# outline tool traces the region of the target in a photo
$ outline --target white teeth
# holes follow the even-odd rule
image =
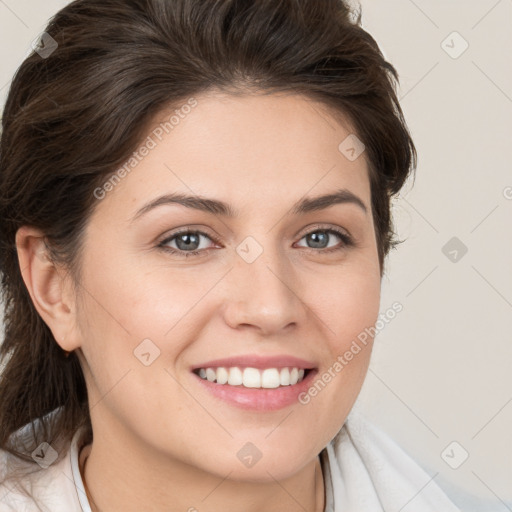
[[[245,368],[242,370],[238,367],[232,367],[228,368],[220,367],[218,368],[203,368],[199,369],[198,373],[200,377],[211,382],[216,382],[219,384],[225,384],[233,386],[241,386],[249,388],[265,388],[270,389],[282,386],[294,385],[303,380],[306,371],[295,367],[278,369],[276,368],[269,368],[262,370],[250,367]]]
[[[271,369],[266,369],[262,372],[261,377],[261,386],[265,388],[276,388],[280,386],[280,374],[278,370],[274,368],[269,368]]]
[[[239,368],[235,367],[236,368],[230,368],[228,371],[228,384],[233,386],[242,385],[243,381],[242,374],[241,370]]]
[[[228,371],[224,368],[221,367],[217,369],[216,375],[217,379],[216,379],[218,384],[226,384],[228,381],[229,376]]]
[[[243,372],[243,387],[260,388],[261,386],[261,374],[259,370],[254,368],[245,368]]]

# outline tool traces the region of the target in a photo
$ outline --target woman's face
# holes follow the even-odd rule
[[[215,94],[197,96],[164,130],[159,123],[167,121],[176,112],[161,113],[132,166],[115,186],[105,185],[86,232],[80,306],[77,311],[77,343],[86,377],[95,436],[119,440],[156,457],[184,463],[216,475],[235,479],[267,481],[291,476],[313,459],[340,429],[359,392],[370,360],[371,341],[350,359],[343,357],[361,333],[377,321],[380,296],[380,275],[365,153],[350,152],[351,131],[332,118],[323,106],[301,96],[231,96]],[[302,383],[286,385],[286,374],[293,368],[310,369]],[[225,367],[206,376],[231,380],[223,384],[202,379],[197,369]],[[346,201],[316,203],[311,200],[343,191]],[[186,205],[158,198],[174,194],[195,198]],[[206,200],[224,203],[232,214]],[[257,388],[259,377],[266,385],[280,387]],[[157,200],[158,206],[146,207]]]

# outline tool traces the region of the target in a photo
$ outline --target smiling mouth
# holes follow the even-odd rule
[[[230,386],[241,388],[252,388],[272,389],[292,386],[301,382],[314,369],[309,369],[294,367],[272,368],[260,369],[249,367],[236,367],[199,368],[192,371],[204,380],[221,385]]]

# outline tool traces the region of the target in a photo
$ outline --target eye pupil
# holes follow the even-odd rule
[[[317,231],[308,235],[309,239],[309,241],[313,243],[313,247],[316,248],[324,248],[328,240],[328,236],[326,232],[324,231]]]
[[[180,250],[189,249],[191,248],[191,243],[192,245],[196,244],[199,245],[199,236],[196,234],[185,233],[180,235],[176,238],[176,245]],[[197,249],[197,247],[193,247],[193,249]]]

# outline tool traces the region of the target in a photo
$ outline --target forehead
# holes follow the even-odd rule
[[[182,105],[195,105],[181,109],[179,104],[157,113],[138,149],[148,148],[114,188],[102,202],[103,209],[115,206],[117,212],[122,209],[124,218],[138,210],[143,203],[166,192],[217,198],[232,205],[238,211],[252,210],[287,203],[296,203],[298,199],[346,188],[368,200],[369,192],[366,156],[364,152],[355,160],[349,160],[341,150],[353,134],[350,123],[324,105],[302,95],[266,94],[246,94],[235,96],[218,92],[195,96],[192,101],[184,100]]]

